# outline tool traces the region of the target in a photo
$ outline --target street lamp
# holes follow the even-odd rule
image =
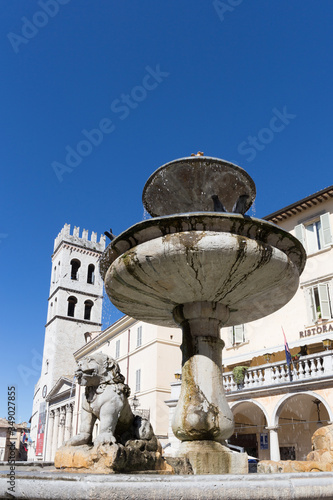
[[[138,407],[139,405],[140,407],[140,403],[137,397],[136,396],[135,394],[132,401],[132,405],[135,412]]]
[[[178,381],[182,379],[182,375],[181,371],[176,371],[174,375],[176,380]]]
[[[264,354],[264,357],[267,363],[270,363],[271,358],[272,354],[271,353],[268,353]]]
[[[318,417],[317,425],[318,427],[322,425],[321,419],[320,416],[320,407],[321,401],[317,399],[315,400],[313,400],[313,402],[317,407],[317,419]]]
[[[330,349],[332,344],[332,340],[330,339],[325,339],[323,340],[322,341],[322,342],[326,350],[329,350]]]

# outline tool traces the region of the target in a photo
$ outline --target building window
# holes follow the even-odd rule
[[[229,328],[229,341],[230,345],[234,346],[245,342],[245,331],[244,324],[240,324],[242,325],[237,325]]]
[[[75,307],[77,303],[77,301],[76,297],[72,296],[68,298],[68,308],[67,315],[70,317],[74,317],[75,311]]]
[[[308,310],[309,317],[310,323],[314,323],[320,319],[332,319],[332,303],[331,292],[329,283],[321,283],[314,286],[307,288]]]
[[[48,374],[49,365],[49,361],[47,360],[46,359],[45,368],[45,374]]]
[[[117,360],[120,356],[120,340],[119,338],[116,342],[115,347],[115,357]]]
[[[333,241],[330,223],[330,213],[326,213],[316,218],[295,226],[295,235],[300,241],[302,243],[308,254],[312,254],[332,245]]]
[[[141,369],[137,369],[139,370],[136,370],[136,384],[135,388],[136,386],[135,392],[140,392],[141,388]]]
[[[88,268],[87,279],[87,283],[90,284],[94,284],[95,274],[95,266],[93,264],[89,264]]]
[[[136,347],[140,347],[142,344],[142,326],[139,326],[137,329],[137,340]]]
[[[76,259],[72,259],[70,265],[71,263],[71,279],[74,280],[78,280],[79,278],[79,269],[81,265],[80,261]]]
[[[93,302],[90,300],[86,300],[84,303],[84,319],[86,320],[90,320],[91,318],[91,311],[93,306]]]
[[[85,340],[86,343],[90,342],[92,337],[90,332],[85,332],[84,336]]]

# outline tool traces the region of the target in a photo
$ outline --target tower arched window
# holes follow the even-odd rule
[[[91,311],[93,306],[93,302],[90,300],[86,300],[84,303],[84,319],[86,320],[90,320],[91,318]]]
[[[72,296],[68,298],[68,308],[67,315],[70,317],[74,317],[75,311],[75,307],[77,303],[77,298],[73,296]]]
[[[74,280],[78,280],[79,274],[79,269],[81,265],[81,262],[77,259],[72,259],[70,265],[71,263],[71,279]]]
[[[88,268],[87,279],[87,283],[90,284],[94,284],[95,276],[95,266],[93,264],[89,264]]]

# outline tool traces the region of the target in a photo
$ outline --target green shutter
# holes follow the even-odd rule
[[[332,238],[332,234],[330,224],[330,213],[327,212],[320,217],[323,235],[323,240],[324,246],[329,246],[333,243]]]

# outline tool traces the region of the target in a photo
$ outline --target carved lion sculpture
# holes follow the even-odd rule
[[[79,361],[76,375],[79,385],[85,386],[85,394],[83,398],[80,432],[64,444],[68,446],[78,446],[92,443],[92,432],[96,419],[100,419],[100,431],[94,442],[94,446],[106,444],[114,444],[123,440],[122,435],[129,439],[151,439],[154,435],[151,425],[148,421],[134,416],[127,399],[130,394],[130,387],[124,383],[124,377],[121,373],[118,363],[112,358],[102,353],[96,353]]]

